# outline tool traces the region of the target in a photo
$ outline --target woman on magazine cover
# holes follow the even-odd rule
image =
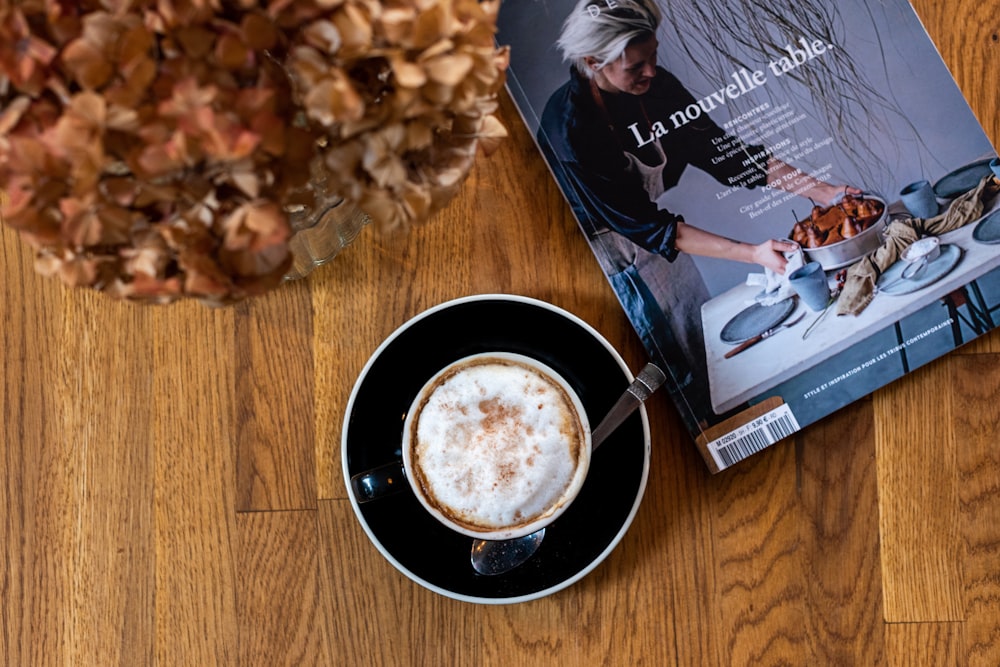
[[[572,66],[570,80],[551,95],[543,113],[539,131],[545,135],[596,223],[620,233],[639,246],[673,261],[678,252],[759,264],[781,274],[787,261],[781,252],[795,250],[795,245],[772,239],[756,245],[738,242],[706,231],[701,223],[659,208],[655,200],[676,185],[688,164],[703,170],[724,185],[750,188],[768,185],[788,190],[793,182],[797,193],[826,205],[845,192],[845,186],[824,183],[799,172],[794,179],[781,177],[799,171],[774,157],[762,146],[742,144],[703,114],[677,129],[666,120],[674,113],[698,102],[669,71],[657,65],[657,28],[662,17],[654,0],[580,0],[566,19],[557,45]],[[742,146],[743,150],[719,152],[719,146]],[[670,131],[655,137],[657,122]]]
[[[763,146],[745,145],[703,115],[677,128],[667,121],[671,114],[698,103],[671,72],[657,65],[657,30],[662,16],[654,0],[579,0],[565,21],[557,45],[572,66],[569,80],[551,95],[541,117],[539,142],[588,235],[605,250],[596,254],[646,348],[660,351],[658,360],[673,379],[670,389],[691,408],[685,419],[712,420],[699,307],[709,298],[689,255],[698,255],[758,264],[782,275],[787,261],[783,253],[798,247],[785,241],[769,240],[758,244],[742,243],[705,230],[711,221],[696,220],[697,201],[686,212],[691,221],[658,206],[657,198],[676,185],[688,164],[705,171],[726,187],[755,187],[794,182],[797,193],[827,205],[846,189],[821,182],[774,158]],[[670,261],[651,270],[642,269],[659,255]],[[670,131],[655,133],[657,120]],[[737,147],[722,152],[718,146]]]

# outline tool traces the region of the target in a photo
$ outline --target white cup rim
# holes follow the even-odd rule
[[[476,539],[495,540],[509,540],[536,532],[554,522],[572,503],[583,487],[589,468],[591,448],[591,429],[586,411],[576,391],[564,377],[548,365],[530,356],[502,351],[487,351],[466,356],[450,362],[431,377],[417,393],[403,423],[402,456],[406,479],[415,496],[425,510],[450,529]],[[494,359],[507,360],[533,367],[547,375],[560,386],[569,398],[580,420],[584,441],[583,451],[568,488],[557,503],[532,521],[515,527],[491,529],[475,529],[451,518],[434,505],[427,497],[414,472],[410,441],[416,408],[424,399],[429,389],[433,388],[439,378],[453,368],[480,359]]]

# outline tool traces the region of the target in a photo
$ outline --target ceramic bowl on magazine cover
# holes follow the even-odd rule
[[[582,488],[568,509],[546,529],[545,539],[530,560],[509,572],[487,577],[474,572],[470,558],[472,539],[443,525],[426,511],[405,483],[401,492],[368,502],[359,502],[349,482],[354,474],[401,460],[403,419],[418,391],[439,369],[460,358],[483,352],[508,352],[532,357],[553,369],[574,388],[589,417],[603,416],[634,378],[621,356],[599,333],[576,316],[545,302],[513,295],[487,294],[457,299],[434,306],[399,326],[372,354],[351,392],[344,420],[341,444],[343,472],[354,514],[376,549],[400,572],[419,585],[450,598],[483,604],[506,604],[536,599],[566,588],[596,568],[613,551],[633,521],[646,487],[650,457],[650,433],[645,407],[641,406],[611,436],[596,456]]]

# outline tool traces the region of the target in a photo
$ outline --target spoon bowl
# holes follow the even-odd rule
[[[505,573],[521,565],[532,557],[542,543],[546,529],[544,528],[524,536],[507,540],[473,540],[471,552],[471,564],[476,572],[483,575],[493,576]],[[653,363],[649,363],[640,372],[615,403],[607,414],[592,432],[592,455],[611,433],[621,425],[630,414],[660,387],[666,378],[664,372]]]
[[[539,530],[522,537],[506,540],[493,541],[487,540],[473,540],[471,559],[473,566],[480,574],[490,575],[503,573],[519,566],[532,557],[537,550],[545,536],[546,529],[544,527]]]

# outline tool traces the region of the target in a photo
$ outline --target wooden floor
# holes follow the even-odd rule
[[[1000,664],[1000,341],[995,332],[719,475],[709,475],[664,393],[650,399],[653,461],[646,496],[631,530],[608,560],[573,587],[537,602],[502,606],[475,605],[444,598],[409,581],[379,555],[355,519],[341,478],[339,451],[342,416],[351,387],[372,350],[401,322],[444,299],[481,292],[513,292],[545,299],[576,312],[614,343],[634,369],[645,361],[637,340],[506,97],[503,110],[513,136],[490,161],[481,159],[458,199],[432,223],[400,238],[365,236],[330,265],[257,301],[215,311],[192,303],[158,309],[115,303],[98,294],[68,290],[33,273],[30,255],[9,228],[0,232],[0,419],[0,664],[81,666],[206,665],[894,665],[995,667]],[[994,0],[918,1],[917,8],[995,144],[1000,137],[1000,5]]]

